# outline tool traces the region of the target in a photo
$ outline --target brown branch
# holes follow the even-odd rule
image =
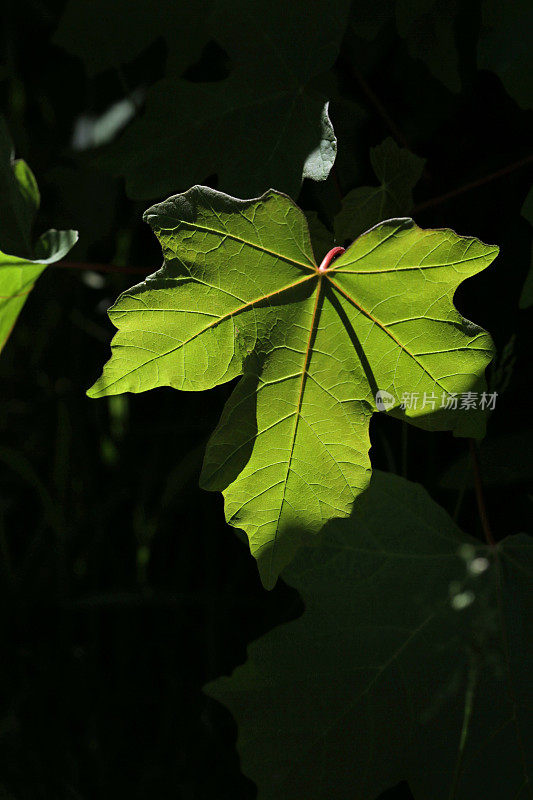
[[[138,274],[146,276],[149,272],[150,268],[136,267],[123,267],[112,265],[92,263],[61,261],[51,265],[52,266],[58,268],[76,269],[80,270],[89,271],[118,274]]]
[[[479,514],[486,540],[490,547],[495,547],[496,543],[491,530],[489,522],[484,498],[482,480],[477,445],[474,439],[470,438],[469,441],[471,460],[474,478],[475,490]]]
[[[479,187],[494,180],[498,179],[533,162],[533,154],[504,167],[494,172],[463,185],[444,194],[418,204],[413,208],[412,213],[417,213],[428,208],[433,207],[466,192]]]

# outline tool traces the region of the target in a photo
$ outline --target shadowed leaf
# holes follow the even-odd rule
[[[498,557],[461,531],[419,485],[375,471],[368,491],[359,499],[351,519],[328,524],[317,547],[303,549],[282,577],[301,593],[306,609],[300,618],[276,628],[248,646],[248,660],[231,674],[207,685],[205,692],[228,707],[238,723],[238,746],[243,772],[258,784],[258,800],[347,800],[369,800],[400,781],[406,779],[416,800],[528,798],[527,771],[531,755],[530,680],[531,654],[526,632],[532,619],[527,587],[531,577],[531,543],[527,536],[510,537],[499,546]]]
[[[126,178],[128,194],[136,198],[155,198],[202,181],[216,173],[219,187],[236,195],[248,196],[260,193],[272,186],[296,195],[305,177],[320,181],[327,178],[336,156],[336,139],[328,114],[327,97],[313,88],[313,82],[330,68],[337,57],[349,10],[349,0],[334,4],[321,0],[310,5],[304,1],[265,0],[252,4],[244,0],[214,2],[205,23],[210,34],[228,53],[232,66],[229,76],[222,80],[201,83],[188,81],[172,73],[149,89],[145,109],[116,142],[102,152],[99,162],[102,167]],[[172,52],[182,38],[190,35],[186,27],[178,26]]]

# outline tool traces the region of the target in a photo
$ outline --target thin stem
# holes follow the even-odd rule
[[[441,195],[418,204],[413,208],[412,213],[417,213],[421,211],[441,204],[452,198],[504,176],[533,162],[533,154],[506,166],[488,175],[479,178]]]
[[[465,700],[463,721],[458,749],[458,756],[456,764],[450,793],[449,800],[455,800],[461,773],[468,733],[473,710],[475,690],[478,676],[477,661],[476,657],[472,655],[469,670],[465,695]]]
[[[62,261],[51,265],[53,267],[59,268],[76,269],[86,271],[91,271],[108,273],[127,274],[141,274],[145,276],[148,274],[150,268],[136,267],[123,267],[112,265],[92,263]]]
[[[479,514],[486,540],[490,547],[496,547],[496,542],[492,534],[488,518],[484,497],[479,459],[477,445],[474,439],[470,438],[469,441],[471,460],[474,477],[476,496]]]
[[[327,270],[330,265],[338,256],[342,255],[346,250],[342,247],[338,246],[331,249],[326,255],[318,268],[318,272],[322,273],[327,271]]]

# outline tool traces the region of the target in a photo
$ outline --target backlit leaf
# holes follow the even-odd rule
[[[272,587],[281,568],[290,561],[303,537],[315,535],[330,518],[349,515],[353,501],[366,487],[370,478],[369,423],[378,389],[390,396],[390,412],[426,429],[452,429],[457,435],[482,436],[484,420],[480,411],[444,407],[453,394],[484,389],[484,368],[492,356],[491,336],[458,314],[451,300],[460,281],[486,267],[497,255],[497,248],[447,230],[422,230],[410,219],[387,220],[361,236],[324,271],[315,262],[305,216],[288,197],[272,190],[258,199],[243,201],[204,187],[195,187],[147,210],[145,217],[161,241],[165,262],[161,270],[121,296],[109,313],[118,330],[112,345],[112,357],[89,394],[94,397],[166,386],[187,390],[204,390],[242,375],[207,447],[202,476],[203,487],[224,492],[226,516],[231,524],[246,531],[265,585]],[[416,393],[421,402],[400,408],[403,393]],[[435,407],[421,404],[425,394]]]

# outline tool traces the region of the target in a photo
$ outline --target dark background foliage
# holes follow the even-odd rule
[[[228,712],[202,694],[201,685],[243,662],[247,643],[272,627],[301,613],[300,597],[280,581],[273,592],[263,591],[250,553],[224,522],[221,496],[202,492],[197,485],[205,443],[232,388],[226,385],[202,395],[161,389],[145,394],[92,402],[84,396],[108,355],[112,328],[104,312],[120,292],[159,266],[161,251],[141,216],[148,203],[128,199],[122,180],[97,169],[93,153],[73,150],[71,138],[80,115],[98,116],[137,87],[148,87],[162,78],[186,30],[166,38],[160,35],[114,67],[88,74],[79,58],[52,41],[65,6],[61,0],[25,0],[5,5],[1,45],[0,98],[18,155],[29,161],[43,193],[38,229],[69,227],[80,229],[80,242],[67,258],[72,265],[48,268],[29,300],[0,361],[0,514],[2,650],[0,683],[4,697],[0,717],[0,795],[18,800],[49,798],[254,798],[255,786],[240,774],[235,745],[236,728]],[[330,113],[340,143],[336,169],[324,185],[305,181],[298,199],[304,209],[317,211],[326,225],[339,208],[340,193],[374,182],[368,150],[390,136],[428,161],[415,193],[414,219],[423,227],[448,227],[502,247],[495,264],[461,288],[455,300],[461,312],[493,333],[499,356],[490,376],[493,388],[502,391],[502,376],[509,378],[489,424],[485,469],[491,472],[488,511],[496,537],[529,529],[531,514],[529,444],[533,439],[531,417],[531,311],[518,311],[518,301],[531,258],[531,229],[520,212],[531,183],[532,112],[520,107],[494,72],[477,69],[475,52],[481,24],[480,3],[461,3],[450,30],[458,58],[461,91],[449,90],[413,52],[386,13],[374,39],[358,35],[358,12],[368,23],[387,6],[385,2],[354,11],[332,71],[318,81],[331,99]],[[463,476],[443,482],[442,476],[469,448],[447,433],[429,434],[380,415],[372,420],[372,464],[422,482],[470,534],[483,538],[472,488],[461,491]],[[231,73],[232,63],[223,47],[211,38],[180,74],[189,82],[216,82]],[[382,798],[411,798],[407,785],[394,788]],[[203,182],[222,189],[214,175],[203,175]],[[82,264],[106,265],[87,271]]]

